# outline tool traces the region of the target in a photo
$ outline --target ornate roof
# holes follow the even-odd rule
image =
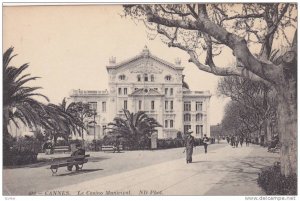
[[[185,69],[181,66],[179,66],[180,64],[180,62],[176,61],[177,66],[169,62],[159,58],[159,57],[152,55],[147,47],[148,46],[145,46],[141,53],[138,55],[134,57],[123,61],[119,63],[116,63],[115,57],[112,57],[108,66],[107,67],[108,71],[110,69],[116,69],[125,65],[129,63],[133,62],[137,60],[146,58],[147,59],[151,59],[156,61],[160,63],[168,66],[176,70],[181,70]]]

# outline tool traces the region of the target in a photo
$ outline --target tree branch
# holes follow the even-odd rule
[[[275,83],[279,80],[280,71],[281,69],[276,67],[271,63],[266,63],[255,58],[251,53],[249,49],[245,40],[234,34],[229,32],[222,27],[219,26],[210,21],[208,18],[202,16],[195,21],[188,19],[185,20],[169,19],[162,17],[152,12],[150,5],[146,5],[146,12],[148,21],[159,24],[169,27],[177,27],[189,30],[195,30],[200,31],[209,35],[213,37],[217,40],[223,43],[232,49],[233,53],[237,60],[243,64],[243,67],[260,77],[268,82]],[[189,51],[191,57],[191,61],[195,63],[198,67],[206,71],[211,72],[207,67],[200,63],[196,58],[194,54]],[[232,68],[226,68],[226,70],[220,68],[219,74],[224,75],[227,73],[231,74],[238,75],[237,70],[233,70]]]
[[[189,4],[187,4],[188,9],[190,10],[194,18],[197,19],[198,18],[198,14],[196,13],[194,8]]]
[[[174,10],[176,9],[172,9],[173,11],[174,12],[170,11],[167,11],[163,6],[159,4],[158,6],[159,6],[164,13],[167,13],[173,15],[173,14],[177,15],[181,17],[185,17],[191,15],[192,15],[192,13],[188,13],[178,12]]]
[[[263,12],[262,14],[257,14],[251,13],[253,14],[241,15],[240,14],[229,17],[226,17],[221,20],[221,24],[222,23],[225,21],[227,21],[237,19],[242,19],[257,18],[263,18],[264,16]]]

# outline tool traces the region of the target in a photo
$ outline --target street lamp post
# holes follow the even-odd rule
[[[94,120],[93,124],[94,122],[94,148],[96,152],[96,124],[95,117],[97,113],[96,114],[96,110],[93,111],[94,118],[93,122]]]

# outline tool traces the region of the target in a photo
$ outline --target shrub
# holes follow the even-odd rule
[[[96,144],[96,151],[99,151],[101,146],[102,146],[103,142],[103,140],[96,140],[96,143],[95,140],[91,140],[93,141],[85,141],[85,145],[84,146],[86,151],[95,151],[95,142]]]
[[[183,147],[184,145],[184,141],[183,139],[179,139],[175,138],[177,139],[158,139],[157,142],[157,148],[160,149],[165,149],[172,148]]]
[[[41,142],[40,142],[36,139],[32,137],[20,137],[17,141],[17,139],[10,141],[10,145],[9,149],[4,149],[5,153],[2,155],[4,156],[3,161],[4,166],[15,165],[22,165],[29,164],[37,162],[37,158],[38,152],[42,150]]]
[[[267,195],[297,195],[297,176],[296,174],[286,177],[280,173],[280,163],[278,162],[273,165],[275,166],[267,167],[262,169],[261,173],[259,173],[258,182],[259,186],[265,191]]]
[[[78,144],[76,143],[81,143],[82,141],[77,139],[75,140],[69,140],[69,143],[67,140],[61,139],[63,140],[59,139],[61,140],[57,140],[55,144],[55,146],[68,146],[72,143],[73,144],[74,143]]]

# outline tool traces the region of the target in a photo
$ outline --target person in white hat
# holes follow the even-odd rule
[[[186,133],[187,136],[185,142],[186,158],[186,162],[188,163],[192,163],[192,158],[194,143],[194,137],[190,134],[194,132],[190,129],[189,129]]]

